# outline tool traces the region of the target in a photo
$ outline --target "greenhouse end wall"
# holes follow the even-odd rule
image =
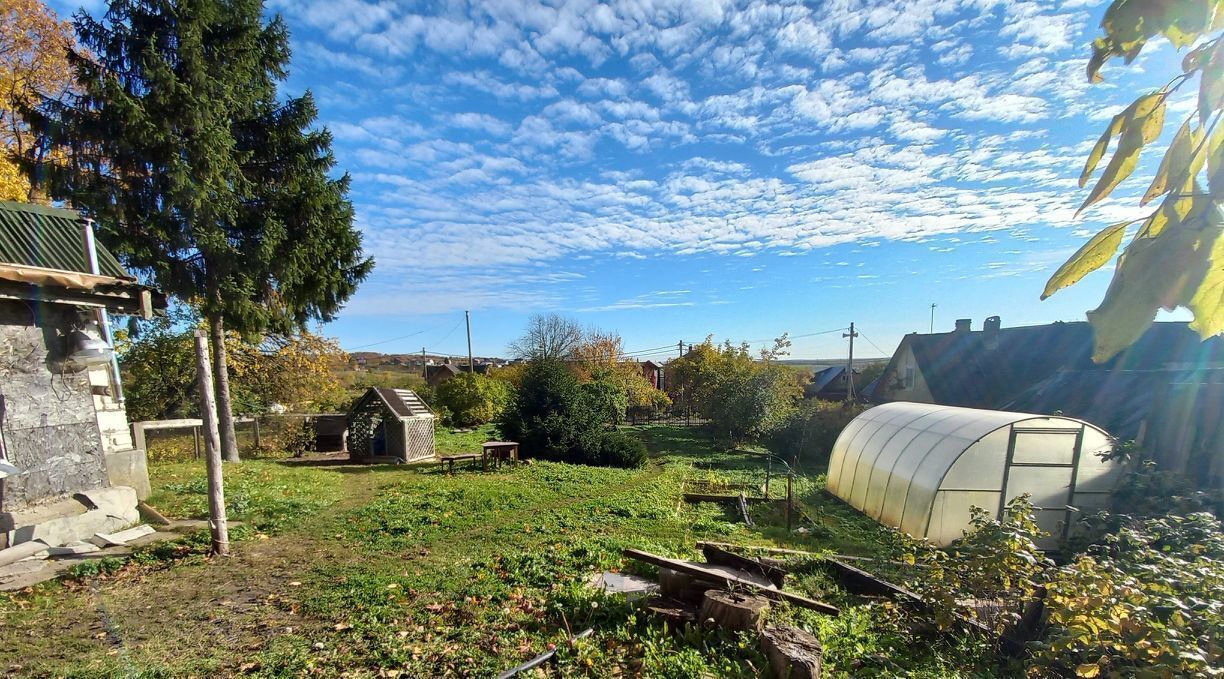
[[[1052,548],[1063,535],[1073,510],[1102,506],[1119,470],[1100,455],[1111,449],[1111,440],[1101,428],[1070,418],[899,402],[871,408],[850,423],[836,441],[829,465],[828,488],[833,494],[882,523],[945,546],[960,537],[971,521],[971,508],[977,505],[996,518],[1009,499],[1029,493],[1042,528],[1051,534],[1041,546]]]

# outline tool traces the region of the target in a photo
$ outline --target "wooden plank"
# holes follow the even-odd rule
[[[732,567],[764,577],[779,588],[783,586],[787,570],[764,564],[756,560],[745,557],[709,544],[702,546],[702,552],[707,562],[714,564]]]
[[[626,548],[622,552],[625,557],[699,577],[722,584],[728,588],[739,587],[755,590],[767,597],[779,601],[783,601],[829,615],[838,616],[839,609],[829,604],[813,600],[793,593],[770,589],[748,579],[731,576],[711,569],[693,565],[684,561],[662,557],[638,550]]]
[[[738,504],[746,525],[750,527],[754,525],[749,512],[747,504],[746,495],[742,492],[741,492],[738,499]]]
[[[919,603],[923,603],[922,598],[912,591],[878,577],[871,573],[856,567],[839,558],[830,556],[825,558],[822,563],[835,572],[844,585],[853,593],[862,594],[888,595],[910,600]]]

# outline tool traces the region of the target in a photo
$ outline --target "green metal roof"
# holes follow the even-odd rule
[[[86,257],[81,217],[73,211],[34,204],[0,201],[0,263],[86,273],[91,273]],[[101,243],[96,243],[97,256],[100,275],[116,278],[131,278],[118,261]]]

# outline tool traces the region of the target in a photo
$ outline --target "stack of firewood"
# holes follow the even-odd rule
[[[834,616],[839,613],[837,607],[782,590],[788,571],[778,562],[767,559],[752,559],[708,544],[702,546],[705,563],[666,558],[633,549],[623,550],[626,557],[657,566],[659,570],[660,595],[645,602],[645,608],[678,628],[688,624],[715,625],[730,631],[748,631],[759,635],[762,651],[767,658],[774,676],[780,679],[804,679],[820,677],[821,649],[819,641],[808,632],[790,625],[767,625],[766,621],[772,602],[784,602]]]

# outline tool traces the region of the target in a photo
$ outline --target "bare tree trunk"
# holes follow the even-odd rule
[[[240,462],[236,439],[228,374],[228,367],[225,346],[225,332],[222,318],[217,315],[209,318],[210,326],[214,380],[216,387],[217,410],[222,456],[226,462]]]
[[[228,554],[228,532],[224,496],[219,436],[217,426],[217,415],[213,389],[213,379],[210,368],[208,353],[208,342],[202,331],[196,330],[195,339],[197,377],[199,386],[200,408],[206,444],[206,452],[209,499],[209,524],[211,536],[211,550],[214,555],[224,556]]]

